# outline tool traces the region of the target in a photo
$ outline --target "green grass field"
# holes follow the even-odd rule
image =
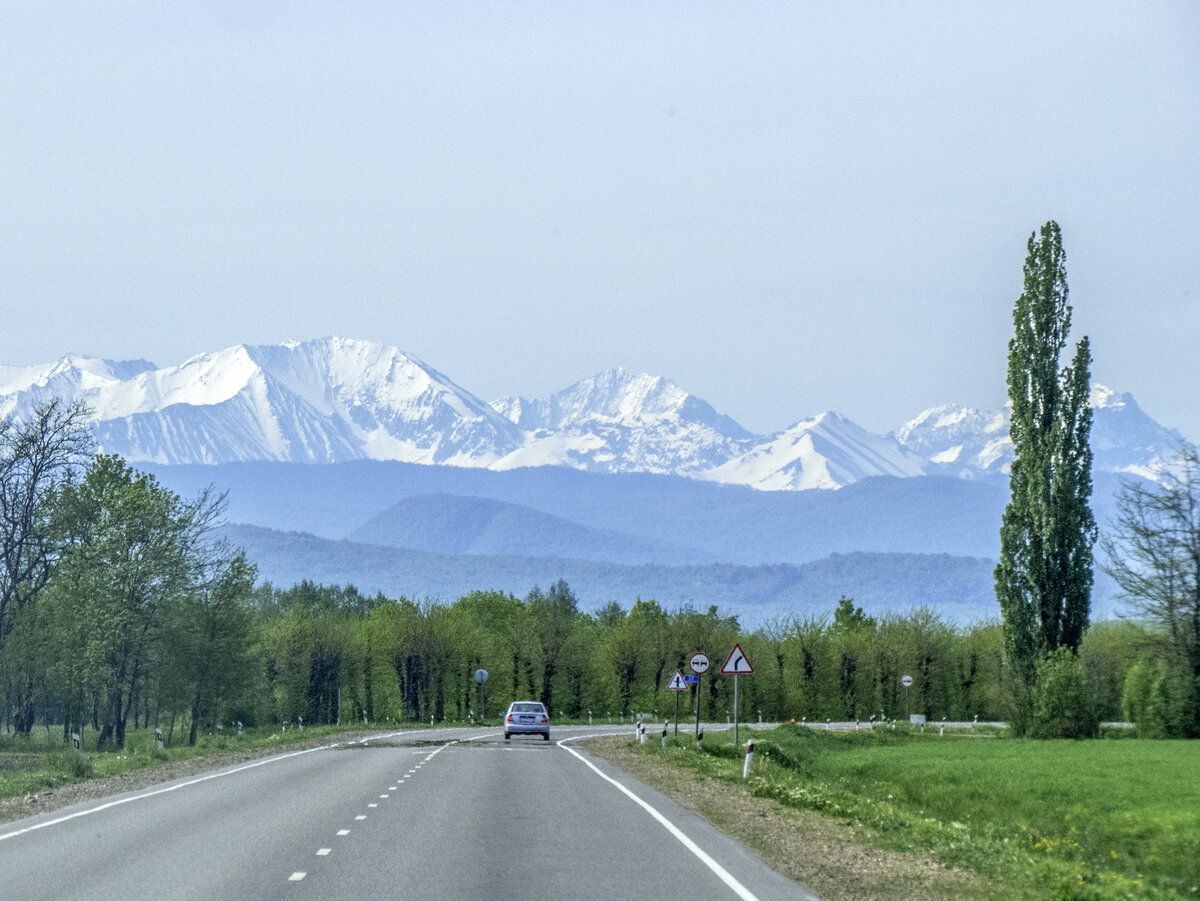
[[[928,849],[950,864],[972,869],[1010,888],[997,896],[1063,898],[1200,898],[1200,742],[1156,741],[1131,739],[1078,742],[1017,740],[989,733],[908,734],[890,731],[832,734],[789,725],[758,737],[751,789],[790,804],[819,810],[867,826],[884,847]],[[741,778],[740,754],[734,754],[731,734],[705,738],[709,758],[720,757],[731,778]],[[682,764],[699,755],[682,750],[673,752]]]

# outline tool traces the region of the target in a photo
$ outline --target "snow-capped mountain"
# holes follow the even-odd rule
[[[616,472],[629,471],[694,475],[710,470],[747,448],[755,437],[729,417],[717,413],[710,405],[665,378],[626,372],[619,368],[595,375],[545,399],[506,398],[492,405],[527,434],[523,446],[493,466],[498,469],[551,465]]]
[[[979,472],[998,472],[1012,460],[1012,448],[1008,433],[1008,416],[1004,411],[984,412],[955,405],[944,405],[927,410],[895,431],[892,436],[912,453],[929,461],[937,471],[968,478]]]
[[[884,475],[904,477],[922,475],[928,469],[928,461],[908,450],[894,438],[870,433],[838,413],[828,412],[814,418],[802,421],[756,445],[746,452],[710,470],[702,478],[724,483],[741,484],[764,490],[796,490],[838,488],[869,476]]]
[[[1008,433],[1009,415],[1007,409],[985,412],[948,404],[928,410],[895,431],[894,438],[912,453],[931,461],[931,471],[969,478],[981,473],[1005,472],[1013,460],[1013,447]],[[1174,457],[1185,440],[1178,431],[1164,427],[1143,412],[1129,393],[1120,394],[1106,387],[1093,383],[1088,400],[1093,412],[1091,438],[1094,471],[1135,474],[1150,478]]]
[[[489,405],[412,355],[369,341],[326,338],[271,346],[236,346],[161,369],[143,360],[120,362],[72,355],[42,367],[0,366],[0,417],[23,417],[51,396],[86,402],[92,410],[99,449],[136,461],[170,464],[251,461],[333,462],[372,459],[504,470],[532,466],[562,466],[592,471],[663,473],[771,490],[835,489],[870,476],[975,475],[1002,473],[1013,459],[1006,412],[943,406],[927,410],[888,436],[870,433],[836,412],[821,413],[771,436],[754,435],[668,379],[614,368],[543,399],[508,398]],[[1151,475],[1182,443],[1182,436],[1147,417],[1131,396],[1092,386],[1094,470]]]
[[[257,460],[332,462],[363,458],[457,465],[487,465],[515,449],[523,439],[518,429],[488,405],[415,357],[372,342],[330,338],[275,346],[239,346],[193,358],[174,368],[155,369],[146,364],[120,364],[69,356],[53,366],[38,370],[0,370],[1,414],[22,416],[51,394],[85,401],[93,410],[99,448],[139,462],[202,463]]]

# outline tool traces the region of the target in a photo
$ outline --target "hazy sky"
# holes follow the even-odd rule
[[[1006,348],[1028,235],[1050,217],[1062,225],[1075,322],[1071,337],[1092,336],[1095,380],[1135,396],[1150,415],[1200,441],[1200,4],[1181,3],[621,2],[166,2],[0,3],[0,363],[44,363],[70,352],[175,365],[193,354],[231,346],[333,335],[379,340],[413,353],[489,401],[508,394],[542,396],[614,365],[669,377],[755,431],[771,431],[831,408],[878,432],[893,429],[928,406],[951,402],[992,409],[1003,404]]]

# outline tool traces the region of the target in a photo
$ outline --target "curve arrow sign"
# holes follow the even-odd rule
[[[720,670],[720,674],[732,675],[753,674],[754,670],[752,666],[746,658],[739,644],[737,644]]]

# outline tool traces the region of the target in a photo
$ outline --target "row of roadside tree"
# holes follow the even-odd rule
[[[192,741],[219,726],[491,720],[514,698],[542,699],[556,717],[620,721],[638,713],[673,717],[677,695],[666,687],[697,650],[708,654],[715,666],[679,704],[709,720],[863,720],[922,714],[934,720],[1011,719],[1013,700],[1000,622],[955,627],[929,608],[872,618],[849,599],[831,600],[828,616],[781,618],[750,632],[717,608],[664,608],[651,598],[584,611],[566,582],[516,595],[483,589],[449,602],[365,595],[349,586],[258,586],[253,564],[214,537],[224,500],[210,493],[184,500],[117,457],[89,453],[84,409],[51,401],[23,424],[5,424],[0,432],[0,512],[4,556],[0,582],[0,696],[7,730],[27,735],[37,722],[62,726],[64,735],[91,730],[98,748],[121,748],[129,727],[160,726],[170,741]],[[1159,578],[1135,552],[1133,525],[1150,542],[1152,499],[1200,495],[1194,452],[1179,477],[1160,488],[1133,487],[1111,550],[1124,568],[1113,571],[1133,591],[1133,577],[1143,578],[1142,621],[1092,624],[1074,655],[1049,659],[1038,708],[1042,734],[1082,734],[1090,729],[1060,728],[1063,716],[1094,722],[1131,717],[1146,734],[1195,735],[1200,600],[1188,606],[1200,555],[1189,583],[1186,554]],[[739,686],[740,711],[733,711],[732,680],[715,672],[737,643],[756,669]],[[481,668],[490,674],[482,689],[473,676]]]

